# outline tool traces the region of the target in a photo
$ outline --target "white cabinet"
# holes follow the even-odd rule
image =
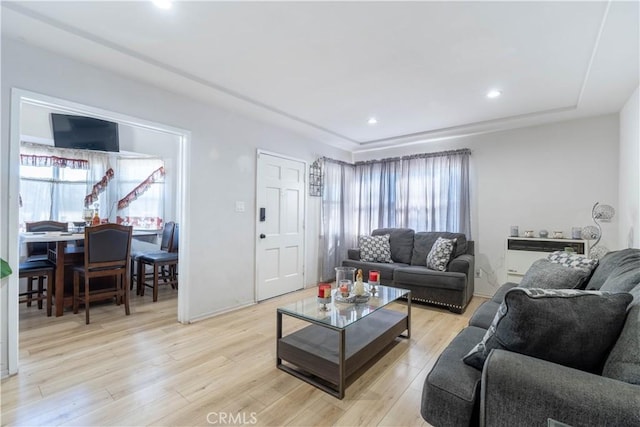
[[[587,240],[532,238],[509,237],[506,243],[506,263],[507,281],[511,282],[520,283],[520,281],[533,262],[539,259],[547,257],[551,252],[564,250],[569,247],[577,254],[588,256],[589,248],[589,243]]]

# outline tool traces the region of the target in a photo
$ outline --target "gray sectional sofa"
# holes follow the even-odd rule
[[[505,312],[515,308],[500,303],[526,291],[513,283],[504,284],[490,301],[483,303],[472,316],[469,323],[441,354],[425,381],[422,398],[421,412],[424,419],[434,426],[545,426],[558,422],[574,426],[640,426],[640,249],[626,249],[607,254],[600,262],[584,287],[588,290],[600,290],[612,293],[604,298],[626,297],[626,301],[619,311],[621,330],[618,334],[609,334],[613,347],[604,352],[599,367],[590,371],[568,367],[573,363],[559,364],[506,349],[493,348],[489,353],[481,371],[463,361],[485,335],[498,311]],[[580,324],[591,322],[599,329],[613,322],[609,316],[598,316],[590,312],[572,321]],[[582,345],[578,340],[576,328],[566,328],[566,335],[562,334],[565,347],[575,351]],[[590,328],[587,342],[598,344],[604,337]],[[536,311],[528,314],[532,323],[543,315]],[[576,363],[590,355],[584,350],[580,350]],[[554,345],[547,340],[541,343],[545,349]]]
[[[412,229],[400,228],[384,228],[374,230],[371,234],[375,236],[389,234],[392,263],[366,262],[361,260],[359,249],[348,249],[348,259],[342,262],[342,266],[359,268],[363,270],[364,277],[368,277],[368,270],[380,270],[381,284],[412,290],[412,300],[444,306],[457,313],[462,313],[473,295],[474,289],[474,242],[467,240],[464,234],[444,232],[416,232]],[[426,265],[427,255],[438,237],[450,239],[456,239],[455,251],[445,271],[439,271],[428,269]]]

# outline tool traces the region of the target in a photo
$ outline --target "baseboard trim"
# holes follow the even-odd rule
[[[474,296],[490,299],[494,296],[492,295],[486,295],[478,293],[474,293],[473,296]]]
[[[207,313],[197,316],[187,321],[189,324],[215,317],[244,308],[258,304],[255,302],[250,302],[242,304]]]

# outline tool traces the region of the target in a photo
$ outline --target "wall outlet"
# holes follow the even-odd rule
[[[245,212],[245,205],[244,201],[236,201],[235,204],[235,212],[236,212],[240,213]]]
[[[482,276],[482,270],[478,268],[479,269],[476,269],[475,273],[475,277],[477,278],[481,278]]]

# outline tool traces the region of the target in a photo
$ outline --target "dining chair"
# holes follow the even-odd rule
[[[44,242],[34,242],[26,244],[27,255],[26,262],[46,260],[48,257],[48,250],[53,249],[55,244]],[[28,232],[42,232],[53,231],[68,232],[68,223],[64,222],[50,221],[38,221],[34,222],[27,222],[24,229]]]
[[[132,234],[132,227],[109,223],[85,228],[84,265],[74,267],[73,290],[73,303],[74,313],[78,313],[78,305],[83,302],[85,307],[86,325],[90,322],[89,308],[92,301],[115,298],[117,304],[124,303],[126,316],[130,314],[129,301],[129,258]],[[80,277],[84,277],[84,291],[80,292]],[[112,280],[100,279],[112,277]]]
[[[132,251],[131,255],[130,278],[130,289],[132,289],[135,282],[138,296],[140,293],[141,286],[139,286],[137,269],[135,267],[139,257],[141,256],[159,252],[169,252],[172,242],[175,225],[175,222],[169,220],[164,226],[159,250],[151,251]],[[146,269],[143,269],[143,273],[146,273]]]
[[[145,287],[151,287],[153,290],[153,302],[156,302],[158,298],[158,290],[161,278],[164,284],[169,285],[176,290],[178,286],[178,271],[179,225],[175,224],[173,233],[168,251],[164,252],[161,251],[140,255],[137,260],[138,264],[138,270],[137,274],[139,287],[139,295],[144,296]],[[152,267],[152,271],[151,275],[152,281],[150,285],[147,280],[146,269],[147,265]]]
[[[46,260],[25,262],[19,264],[19,279],[26,278],[28,283],[26,292],[19,293],[19,303],[27,303],[27,307],[31,305],[32,301],[38,301],[38,309],[43,309],[43,300],[46,300],[47,317],[52,315],[52,291],[55,286],[55,277],[53,264]],[[38,280],[38,285],[37,290],[33,290],[33,281]],[[45,278],[46,280],[46,289],[45,286]]]
[[[32,242],[26,244],[26,258],[24,263],[20,264],[19,269],[19,277],[27,279],[27,290],[19,295],[27,298],[19,299],[19,302],[26,302],[26,306],[31,306],[33,300],[38,301],[38,308],[42,309],[44,279],[47,278],[47,291],[53,289],[50,281],[46,274],[38,275],[38,272],[48,270],[42,268],[48,261],[48,252],[55,244],[44,242]],[[68,231],[68,223],[64,222],[50,221],[36,221],[34,222],[26,222],[25,229],[28,232],[36,232],[59,231],[64,232]],[[36,280],[38,283],[38,290],[34,291],[33,285]],[[25,265],[31,262],[39,263],[33,266]],[[54,268],[53,264],[49,263],[50,268]],[[36,294],[36,298],[32,297]]]

